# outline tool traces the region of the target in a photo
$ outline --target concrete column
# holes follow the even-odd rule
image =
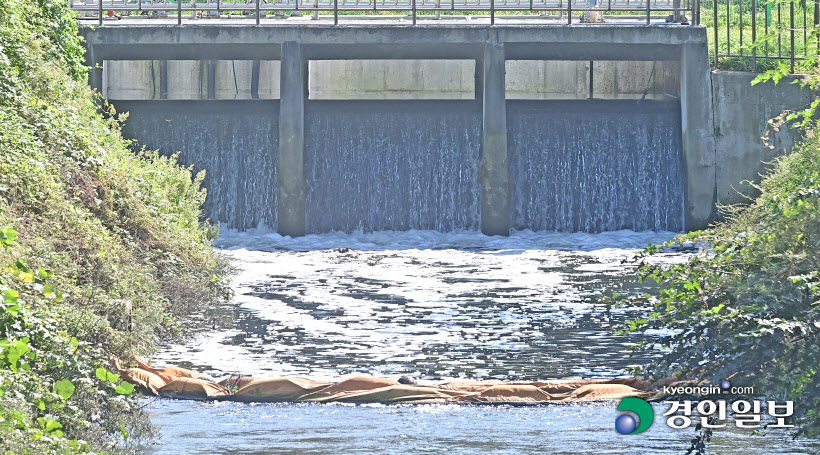
[[[717,189],[716,184],[715,145],[710,69],[706,37],[701,42],[682,45],[681,59],[681,106],[682,140],[684,167],[686,171],[684,219],[686,231],[705,228],[716,216]],[[705,33],[706,28],[700,31]]]
[[[89,84],[92,89],[102,94],[103,84],[103,61],[99,61],[94,57],[94,47],[89,45],[85,57],[85,63],[88,68],[89,66]]]
[[[476,60],[475,63],[474,77],[474,81],[475,99],[483,99],[484,73],[484,60]]]
[[[278,205],[277,209],[278,231],[281,235],[300,236],[305,234],[305,201],[306,195],[304,165],[304,113],[306,64],[304,65],[299,42],[288,41],[282,44],[281,56],[280,85],[279,145],[278,156]]]
[[[168,60],[160,60],[160,99],[164,100],[168,99]]]
[[[207,100],[213,100],[217,97],[215,96],[216,90],[216,69],[216,60],[209,60],[208,63],[207,77],[208,83],[208,89]]]
[[[253,60],[252,64],[251,85],[250,92],[251,90],[251,99],[259,99],[259,86],[260,64],[260,60]]]
[[[505,58],[503,45],[496,42],[487,42],[485,46],[483,65],[483,120],[482,153],[478,179],[481,189],[481,231],[487,235],[509,235],[510,226],[509,213],[509,175],[507,155],[507,141],[505,87]]]

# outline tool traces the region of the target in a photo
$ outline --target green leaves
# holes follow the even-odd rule
[[[4,228],[0,228],[0,245],[4,246],[8,246],[13,243],[18,234],[15,230],[9,227]]]
[[[3,297],[6,304],[17,304],[19,299],[20,295],[18,291],[13,289],[7,289]]]
[[[728,221],[692,238],[702,249],[683,264],[669,265],[646,263],[641,269],[642,276],[652,278],[662,286],[653,313],[647,318],[652,326],[668,329],[668,335],[639,348],[645,353],[661,347],[660,358],[648,366],[648,373],[657,376],[678,375],[682,378],[715,382],[730,376],[733,384],[754,385],[757,393],[794,401],[798,414],[802,415],[805,434],[820,434],[820,384],[820,299],[820,134],[812,132],[805,143],[776,161],[773,172],[760,183],[760,197],[747,207],[733,209]],[[638,319],[627,324],[625,332],[644,330],[646,320]],[[658,250],[647,249],[639,260]],[[681,242],[692,233],[675,239]],[[630,301],[638,302],[637,297],[625,297]]]
[[[98,368],[95,373],[98,378],[103,381],[111,384],[117,394],[124,395],[129,395],[133,393],[134,389],[134,385],[127,382],[122,382],[118,385],[114,386],[114,384],[120,379],[120,375],[112,373],[104,368]]]
[[[91,94],[85,82],[82,41],[77,32],[77,22],[64,1],[52,0],[0,0],[0,371],[0,394],[14,397],[2,403],[27,403],[18,409],[0,409],[0,445],[18,448],[20,453],[81,453],[116,447],[127,434],[117,430],[124,421],[137,438],[147,437],[139,416],[132,399],[120,399],[133,393],[133,385],[121,383],[123,378],[107,370],[95,371],[104,359],[100,344],[109,349],[143,351],[178,330],[174,316],[196,309],[194,303],[202,302],[204,288],[209,301],[228,289],[221,274],[225,266],[209,246],[219,230],[214,224],[202,223],[203,172],[194,178],[191,168],[180,166],[176,157],[167,157],[155,152],[135,153],[122,137],[115,112],[100,112],[101,96]],[[122,305],[108,305],[107,298],[128,298],[141,313],[125,322]],[[97,446],[58,440],[61,424]],[[164,284],[171,275],[178,284],[170,294]],[[30,443],[33,435],[52,439],[41,443]],[[76,301],[66,304],[68,292],[77,293]],[[7,442],[6,423],[15,435]],[[83,390],[82,410],[75,402]]]
[[[18,303],[20,300],[20,293],[13,289],[7,289],[5,294],[3,296],[3,300],[6,304],[5,309],[7,313],[13,316],[17,316],[20,312],[20,306]]]
[[[115,374],[110,372],[104,368],[97,368],[95,373],[97,377],[101,380],[105,382],[110,382],[112,383],[118,381],[121,375]]]
[[[73,395],[75,390],[75,386],[68,380],[64,379],[59,381],[55,382],[54,387],[54,392],[60,396],[65,400],[68,400]]]
[[[41,417],[36,420],[40,425],[44,433],[50,436],[63,437],[62,426],[58,421]],[[42,433],[40,436],[42,437]]]
[[[122,383],[118,385],[115,389],[115,392],[122,395],[129,395],[133,393],[135,389],[134,385],[130,383],[126,382],[122,382]]]
[[[27,360],[33,360],[36,356],[28,344],[30,340],[27,336],[19,340],[10,341],[5,339],[0,341],[0,366],[7,366],[14,372],[25,371],[29,371],[31,367]]]

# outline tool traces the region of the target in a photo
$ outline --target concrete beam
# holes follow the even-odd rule
[[[202,27],[165,27],[161,26],[80,28],[89,45],[95,47],[98,59],[138,60],[159,59],[241,59],[260,60],[279,59],[279,47],[269,45],[291,41],[300,42],[303,58],[316,60],[329,59],[481,59],[483,52],[483,45],[489,32],[501,43],[505,43],[507,59],[556,59],[579,60],[615,59],[636,60],[663,60],[678,59],[676,47],[696,42],[705,36],[704,27],[656,27],[602,26],[591,27],[521,26],[494,26],[447,27],[437,26],[400,27],[388,26],[337,27],[322,26]]]
[[[505,57],[503,44],[491,41],[486,43],[483,61],[484,74],[483,83],[483,123],[482,152],[478,178],[481,189],[481,231],[487,235],[509,235],[510,227],[509,204],[509,173],[507,155],[507,138],[505,84]]]
[[[534,43],[519,43],[513,42],[506,44],[506,55],[509,60],[538,60],[613,61],[625,60],[632,61],[648,61],[677,60],[680,54],[679,45],[668,44],[661,42],[653,44],[637,43],[633,45],[625,45],[625,43],[591,42],[586,40],[579,42],[557,42],[546,45],[538,45]]]
[[[281,235],[300,236],[305,234],[305,216],[306,188],[304,166],[304,116],[306,68],[299,42],[288,41],[281,45],[280,94],[279,137],[278,164],[277,172],[278,180],[278,202],[277,213],[278,231]]]
[[[701,43],[684,45],[681,54],[681,112],[683,159],[686,172],[684,206],[684,222],[686,231],[702,229],[708,226],[709,222],[716,218],[717,189],[716,184],[716,159],[710,69],[706,38],[704,35]]]

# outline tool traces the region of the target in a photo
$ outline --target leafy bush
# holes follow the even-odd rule
[[[700,252],[686,263],[670,267],[651,265],[645,259],[661,247],[651,247],[640,254],[642,276],[660,282],[664,286],[655,302],[655,312],[647,318],[631,322],[630,332],[654,326],[674,329],[676,333],[663,339],[662,346],[669,349],[661,361],[651,366],[647,373],[658,375],[676,374],[691,379],[717,381],[730,377],[733,385],[754,386],[756,392],[784,400],[794,400],[797,411],[803,418],[803,431],[812,437],[820,434],[820,252],[820,137],[811,131],[806,141],[791,154],[776,160],[773,172],[760,184],[761,196],[748,207],[729,209],[728,220],[711,230],[682,235],[670,243],[700,245]],[[652,344],[646,344],[641,349],[656,349]]]
[[[183,317],[226,295],[225,263],[209,246],[216,233],[215,227],[202,221],[200,207],[206,193],[200,187],[203,176],[179,166],[174,157],[163,157],[154,152],[132,153],[132,145],[121,137],[116,113],[90,92],[84,80],[88,70],[81,65],[83,52],[75,20],[64,2],[56,0],[0,0],[0,279],[0,447],[18,453],[73,453],[97,451],[130,452],[152,436],[150,423],[135,406],[126,386],[96,374],[111,353],[124,357],[153,350],[158,342],[180,335]]]

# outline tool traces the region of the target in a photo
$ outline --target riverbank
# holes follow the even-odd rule
[[[820,436],[820,372],[816,369],[820,355],[820,214],[820,142],[816,121],[807,119],[808,137],[789,154],[777,159],[759,186],[760,195],[746,206],[726,207],[727,221],[709,230],[681,235],[669,244],[697,244],[701,251],[689,261],[672,267],[646,264],[640,274],[661,284],[662,290],[651,315],[631,322],[631,332],[641,333],[648,329],[661,327],[671,331],[656,345],[644,345],[640,355],[663,352],[662,358],[643,371],[663,377],[672,374],[685,378],[714,383],[731,378],[731,385],[753,387],[757,394],[793,401],[801,431],[810,436]],[[658,251],[657,247],[650,247],[637,257],[641,262]]]
[[[128,356],[153,352],[158,342],[179,337],[184,331],[184,317],[228,295],[224,278],[228,265],[210,247],[218,229],[200,222],[200,206],[206,195],[199,187],[201,179],[171,159],[152,153],[133,153],[133,145],[121,137],[116,116],[88,89],[76,22],[63,2],[2,0],[0,9],[0,291],[0,447],[13,453],[133,453],[154,436],[152,425],[130,394],[133,388],[106,370],[108,354]]]

